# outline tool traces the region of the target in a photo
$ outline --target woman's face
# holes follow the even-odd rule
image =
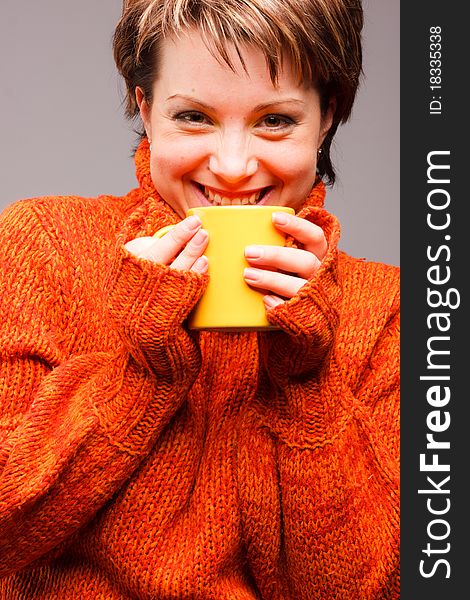
[[[276,87],[272,85],[263,53],[254,47],[246,46],[243,56],[247,69],[246,73],[232,48],[231,56],[236,67],[235,72],[225,65],[221,65],[208,51],[198,32],[192,30],[178,39],[168,39],[162,43],[159,74],[153,88],[153,101],[149,107],[139,87],[136,94],[145,128],[151,144],[151,175],[156,189],[182,218],[190,207],[226,204],[262,204],[300,208],[315,182],[317,152],[332,122],[335,102],[331,103],[322,119],[319,94],[314,88],[299,86],[291,72],[287,60]]]

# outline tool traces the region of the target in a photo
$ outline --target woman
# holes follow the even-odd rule
[[[116,63],[127,84],[127,114],[140,115],[144,129],[135,157],[139,186],[123,198],[41,198],[13,204],[1,217],[1,307],[5,325],[1,329],[0,548],[0,598],[90,598],[123,599],[170,598],[363,599],[398,598],[399,483],[398,271],[393,267],[356,260],[338,251],[339,225],[322,207],[326,183],[335,181],[328,150],[338,124],[349,117],[360,75],[362,14],[359,0],[138,0],[126,2],[113,39]],[[293,239],[289,248],[248,247],[245,282],[264,291],[268,319],[281,330],[273,332],[189,332],[184,321],[204,291],[211,268],[203,254],[209,238],[197,218],[184,218],[188,206],[248,202],[294,207],[296,215],[274,224]],[[168,223],[177,226],[160,240],[151,236]]]

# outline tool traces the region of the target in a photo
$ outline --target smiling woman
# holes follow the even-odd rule
[[[12,204],[0,217],[0,310],[4,318],[0,339],[0,597],[42,600],[53,598],[160,599],[370,600],[399,599],[399,271],[391,266],[354,259],[338,250],[339,222],[323,208],[325,185],[335,181],[329,149],[338,125],[349,118],[361,71],[362,8],[359,0],[127,0],[114,35],[114,58],[127,87],[127,115],[142,125],[135,157],[138,187],[123,196],[37,198]],[[258,210],[254,205],[275,206],[269,231],[278,230],[287,245],[242,244],[239,282],[257,292],[268,326],[255,331],[191,330],[187,320],[207,289],[212,267],[205,253],[211,240],[199,217],[186,211],[200,207],[214,214],[217,206],[246,205],[247,218]]]
[[[293,65],[287,57],[274,86],[266,67],[266,60],[261,50],[245,44],[238,55],[232,44],[226,49],[235,70],[229,69],[212,55],[200,34],[195,28],[176,38],[167,39],[161,43],[159,68],[149,101],[141,88],[137,87],[137,101],[148,138],[151,144],[150,169],[156,188],[182,218],[187,209],[198,205],[256,203],[291,207],[299,210],[315,183],[318,152],[332,123],[335,102],[333,98],[322,115],[319,93],[315,87],[302,85],[294,75]],[[174,156],[183,157],[175,162]]]
[[[290,207],[298,211],[317,182],[317,156],[333,121],[336,101],[332,96],[322,112],[319,90],[295,77],[294,65],[287,54],[274,82],[267,68],[266,59],[261,50],[250,44],[238,49],[227,41],[226,55],[232,69],[211,53],[200,32],[194,27],[181,34],[172,36],[162,41],[159,47],[159,66],[151,92],[146,95],[140,86],[135,87],[136,98],[150,147],[150,174],[156,190],[182,219],[189,209],[200,206],[255,204]],[[270,308],[293,296],[307,281],[299,276],[298,285],[291,287],[291,276],[279,272],[282,263],[284,270],[299,274],[302,249],[293,253],[280,247],[271,261],[262,265],[271,271],[269,286],[266,273],[252,269],[245,272],[245,280],[252,286],[272,291],[264,298]],[[183,238],[185,247],[175,246],[174,254],[182,253],[195,261],[188,267],[202,273],[208,269],[208,261],[202,256],[209,236],[201,229],[190,241]],[[312,223],[293,216],[284,226],[285,234],[298,234],[307,231],[304,246],[318,245],[318,236],[324,239],[322,230]],[[126,247],[140,256],[162,262],[163,256],[155,249],[164,242],[147,239],[129,242]],[[245,256],[259,268],[261,263],[253,256]],[[274,222],[282,230],[283,225],[274,217]],[[177,257],[173,264],[180,264],[181,258]],[[324,252],[316,258],[323,259]]]

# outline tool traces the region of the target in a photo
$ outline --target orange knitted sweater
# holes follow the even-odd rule
[[[32,199],[12,204],[0,217],[0,599],[82,600],[211,599],[217,600],[398,599],[399,529],[399,273],[396,267],[350,258],[336,249],[340,230],[336,219],[322,208],[324,188],[316,185],[300,214],[322,226],[330,247],[318,272],[291,300],[269,312],[269,319],[281,329],[264,333],[188,332],[183,321],[205,289],[207,276],[176,270],[131,256],[122,246],[129,239],[151,233],[179,218],[158,196],[150,180],[148,146],[143,142],[136,153],[138,187],[124,197]]]

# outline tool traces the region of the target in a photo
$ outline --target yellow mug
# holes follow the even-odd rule
[[[196,215],[201,219],[202,227],[209,233],[209,241],[205,253],[209,262],[209,281],[207,289],[189,316],[187,325],[192,329],[206,329],[231,331],[277,329],[267,321],[263,297],[265,293],[249,286],[245,281],[243,275],[244,269],[249,266],[244,254],[247,245],[270,245],[285,246],[285,235],[276,229],[272,222],[272,213],[279,212],[296,213],[291,207],[239,205],[241,206],[202,206],[187,210],[187,216]],[[160,237],[174,226],[168,226],[159,230],[154,236]]]

